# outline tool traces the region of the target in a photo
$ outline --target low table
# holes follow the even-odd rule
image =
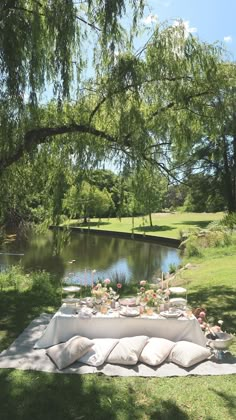
[[[117,312],[104,315],[99,313],[89,318],[81,318],[75,312],[73,307],[66,306],[62,306],[53,317],[42,336],[35,345],[34,348],[46,348],[62,342],[66,341],[75,335],[85,336],[91,339],[96,338],[119,338],[131,336],[144,335],[151,337],[165,338],[176,342],[182,340],[189,341],[206,347],[206,339],[197,320],[194,316],[187,318],[183,317],[166,319],[157,314],[150,316],[142,315],[138,317],[123,317]]]

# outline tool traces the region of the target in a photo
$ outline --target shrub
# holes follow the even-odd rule
[[[171,274],[176,273],[177,269],[177,267],[174,263],[170,263],[169,266],[169,273]]]
[[[228,230],[218,222],[211,222],[206,229],[202,229],[198,228],[194,230],[187,232],[181,232],[182,241],[180,245],[180,248],[184,249],[185,254],[189,257],[194,256],[201,256],[203,247],[204,248],[223,247],[232,244],[232,236]]]
[[[13,266],[9,267],[4,271],[0,273],[0,285],[1,289],[8,288],[15,288],[15,290],[23,290],[30,286],[31,284],[31,279],[29,275],[23,273],[21,266],[17,265],[19,266]]]
[[[37,300],[38,298],[42,299],[45,304],[46,304],[54,302],[57,297],[56,292],[56,288],[53,284],[52,278],[51,278],[50,274],[44,271],[39,271],[31,274],[32,276],[32,283],[31,292],[32,294],[37,296]]]
[[[232,230],[236,228],[236,212],[234,213],[230,213],[224,216],[224,217],[221,221],[220,223],[224,226],[225,226]]]

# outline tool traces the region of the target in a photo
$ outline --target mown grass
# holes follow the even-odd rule
[[[88,375],[71,375],[3,369],[0,372],[0,418],[6,420],[41,420],[58,419],[77,420],[81,419],[110,420],[152,419],[157,420],[187,419],[232,420],[236,418],[236,375],[174,378],[114,378],[102,376],[98,374]],[[189,258],[183,261],[191,264],[191,268],[179,272],[172,284],[180,284],[187,287],[189,304],[195,307],[202,306],[206,308],[209,321],[213,323],[220,319],[224,320],[223,328],[232,333],[236,332],[236,244],[227,247],[210,249],[205,250],[201,258]],[[55,296],[48,299],[36,290],[27,290],[19,292],[13,289],[0,291],[0,311],[1,315],[0,326],[1,333],[0,340],[0,349],[6,348],[21,332],[31,320],[42,312],[54,312],[60,304],[60,294],[55,291]],[[232,346],[231,351],[236,355],[236,343]],[[198,215],[193,224],[200,220]]]
[[[110,378],[97,375],[69,375],[51,374],[39,372],[26,372],[14,370],[0,370],[0,408],[1,418],[5,420],[33,420],[65,420],[93,419],[98,420],[124,420],[139,419],[146,420],[151,419],[155,420],[188,419],[208,419],[231,420],[235,419],[235,376],[220,377],[168,378]]]
[[[81,226],[85,228],[89,227],[92,229],[107,230],[119,232],[137,233],[164,237],[175,238],[179,239],[179,231],[197,227],[204,228],[211,222],[220,220],[223,216],[223,212],[215,213],[181,213],[177,212],[175,213],[156,213],[152,215],[153,227],[149,226],[149,217],[135,217],[132,221],[132,217],[126,217],[119,219],[117,218],[101,219],[94,218],[90,220],[89,224],[85,225],[79,220],[75,219],[66,222],[65,225],[74,226]]]

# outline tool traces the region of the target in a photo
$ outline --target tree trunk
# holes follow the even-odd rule
[[[223,136],[223,150],[224,170],[224,175],[225,193],[227,208],[230,213],[234,212],[236,210],[235,205],[235,201],[233,191],[233,181],[232,176],[229,165],[228,156],[228,146],[226,136]]]
[[[152,219],[152,214],[153,213],[149,212],[149,221],[151,228],[153,226]]]
[[[236,136],[234,136],[233,139],[233,155],[232,172],[232,189],[234,204],[234,211],[236,211]]]

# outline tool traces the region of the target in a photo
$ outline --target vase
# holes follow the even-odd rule
[[[151,315],[153,315],[154,309],[154,307],[152,306],[146,306],[146,314],[150,316]]]

